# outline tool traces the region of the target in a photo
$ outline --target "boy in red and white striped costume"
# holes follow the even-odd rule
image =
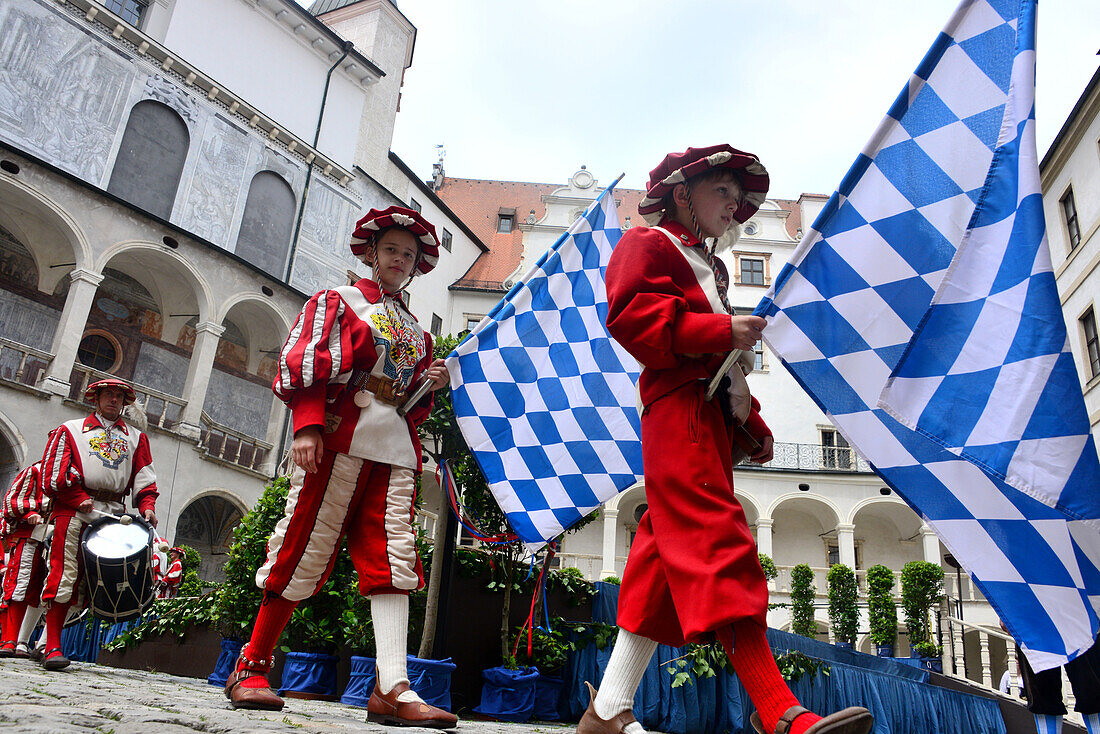
[[[48,506],[42,495],[40,481],[41,462],[36,462],[19,473],[3,497],[2,508],[3,533],[8,550],[7,565],[3,586],[3,601],[7,608],[3,618],[3,633],[0,637],[0,657],[14,656],[23,619],[28,607],[38,607],[45,573],[42,546],[45,535]]]
[[[184,554],[182,549],[178,547],[173,547],[168,550],[169,560],[166,569],[160,579],[163,583],[163,587],[158,594],[158,598],[175,598],[179,591],[179,587],[182,580],[183,570],[182,559]]]
[[[761,317],[733,314],[727,298],[728,274],[706,239],[721,237],[734,223],[744,223],[764,203],[770,177],[756,156],[723,144],[668,155],[650,174],[649,187],[638,209],[650,226],[630,228],[615,247],[606,271],[609,333],[643,365],[638,385],[642,407],[641,432],[647,510],[640,521],[622,581],[618,611],[619,634],[599,690],[578,725],[577,734],[644,734],[631,711],[635,692],[658,643],[676,646],[689,642],[720,641],[756,707],[751,723],[758,732],[789,734],[865,734],[874,722],[867,710],[853,706],[824,719],[800,707],[779,673],[765,636],[768,591],[755,544],[733,487],[735,439],[742,428],[753,439],[741,442],[750,460],[765,464],[772,456],[772,437],[744,380],[753,360],[735,365],[725,378],[727,387],[707,402],[706,385],[733,349],[750,357],[766,323]]]
[[[121,416],[122,409],[137,398],[133,388],[121,379],[107,378],[89,385],[83,398],[97,407],[87,418],[65,422],[51,433],[42,461],[42,492],[51,502],[51,516],[54,526],[47,562],[47,575],[42,597],[49,607],[46,617],[46,650],[42,663],[47,670],[58,670],[70,663],[61,653],[60,636],[67,612],[81,586],[84,571],[79,558],[79,544],[84,528],[96,519],[93,510],[114,515],[123,514],[125,497],[132,494],[132,504],[149,523],[156,527],[155,504],[158,494],[148,438],[144,433],[125,423]]]
[[[251,637],[226,684],[226,694],[235,707],[279,710],[284,702],[271,691],[266,676],[271,667],[273,648],[297,603],[315,594],[328,578],[342,537],[346,536],[362,594],[371,598],[371,612],[377,646],[377,684],[367,705],[370,719],[389,723],[446,728],[456,726],[458,717],[423,702],[409,687],[405,666],[409,592],[423,585],[412,523],[415,475],[421,470],[421,447],[416,428],[431,412],[430,392],[406,413],[397,411],[409,390],[426,379],[436,391],[450,380],[443,360],[432,360],[432,340],[408,310],[401,293],[416,273],[429,273],[439,257],[434,227],[413,210],[394,206],[382,211],[372,209],[358,224],[351,241],[352,252],[371,267],[373,278],[315,294],[305,305],[280,355],[280,372],[272,389],[291,408],[294,432],[291,455],[295,464],[285,513],[268,544],[268,558],[257,574],[257,583],[265,593]]]

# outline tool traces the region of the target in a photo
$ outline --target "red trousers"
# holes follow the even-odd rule
[[[359,578],[360,593],[367,596],[377,593],[407,593],[422,586],[422,569],[415,547],[415,533],[412,526],[415,492],[415,474],[413,470],[357,458],[331,451],[325,452],[317,473],[306,473],[297,468],[292,476],[285,516],[279,522],[269,543],[267,560],[257,573],[258,587],[292,601],[300,601],[316,593],[329,577],[343,536],[347,537],[349,553]]]
[[[28,538],[19,538],[10,546],[3,584],[3,600],[5,604],[9,602],[25,602],[33,606],[39,606],[45,574],[45,564],[40,541]]]
[[[651,403],[641,417],[643,461],[648,509],[642,517],[628,557],[619,596],[618,625],[628,631],[671,646],[712,640],[712,632],[745,618],[766,625],[768,590],[744,512],[734,495],[731,452],[733,444],[718,401],[704,402],[705,382],[697,381],[683,386]]]

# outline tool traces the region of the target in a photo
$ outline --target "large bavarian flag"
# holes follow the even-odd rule
[[[458,424],[485,475],[491,490],[518,537],[535,548],[560,534],[598,506],[642,477],[640,422],[633,388],[641,368],[610,336],[606,328],[607,301],[603,275],[621,230],[611,185],[605,191],[447,358]]]
[[[892,488],[920,513],[970,574],[1038,670],[1060,665],[1089,648],[1097,637],[1100,590],[1100,468],[1068,342],[1045,235],[1035,142],[1034,96],[1035,0],[964,0],[954,14],[756,311],[770,321],[763,337],[840,430]]]

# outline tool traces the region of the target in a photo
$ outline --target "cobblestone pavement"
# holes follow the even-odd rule
[[[220,687],[209,685],[205,681],[153,672],[127,670],[75,662],[66,671],[48,672],[29,660],[0,660],[0,734],[98,732],[102,734],[162,734],[252,732],[316,733],[365,732],[406,732],[366,722],[366,709],[335,703],[290,699],[282,712],[232,710]],[[554,724],[516,724],[462,720],[457,730],[458,734],[569,734],[573,726]],[[406,731],[423,732],[431,730],[416,728]]]

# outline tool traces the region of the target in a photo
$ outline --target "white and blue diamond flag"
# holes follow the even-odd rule
[[[603,272],[621,232],[612,186],[605,191],[447,358],[455,411],[459,426],[485,475],[491,490],[516,534],[530,546],[541,546],[642,476],[640,421],[635,405],[634,386],[640,371],[636,361],[609,337],[605,324],[607,305]]]
[[[1045,235],[1034,131],[1035,0],[964,0],[756,311],[770,321],[763,337],[849,441],[926,520],[976,582],[1038,670],[1059,666],[1089,648],[1097,637],[1100,602],[1100,467],[1068,341]]]

